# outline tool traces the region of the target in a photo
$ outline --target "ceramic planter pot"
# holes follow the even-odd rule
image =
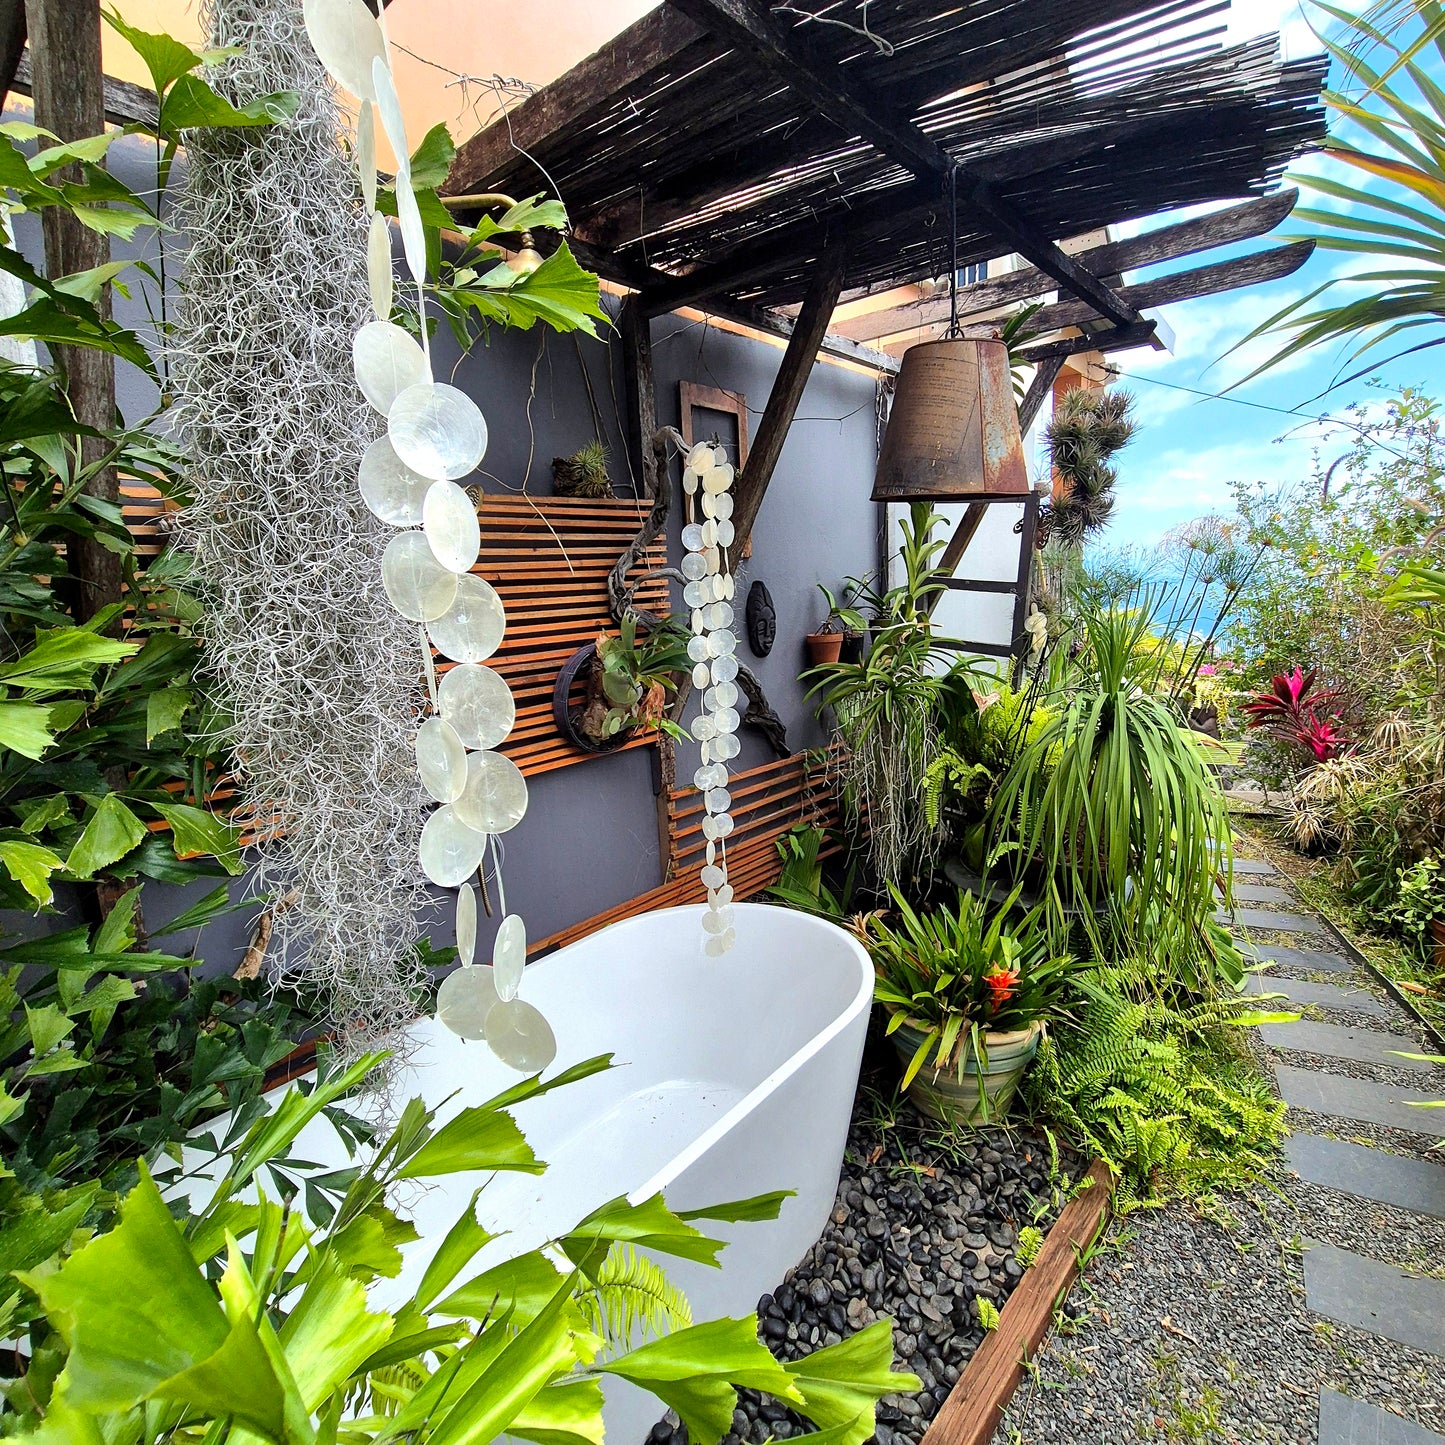
[[[962,1078],[956,1066],[936,1072],[929,1062],[921,1066],[907,1090],[909,1098],[923,1114],[953,1127],[997,1122],[1006,1109],[1029,1062],[1034,1058],[1044,1030],[1038,1022],[1025,1029],[1006,1033],[986,1032],[983,1037],[987,1061],[981,1077],[971,1042],[962,1043]],[[905,1020],[890,1036],[905,1071],[924,1039],[924,1032]]]
[[[844,639],[841,647],[839,661],[856,664],[862,661],[865,652],[866,636],[863,632],[848,631],[843,634]]]
[[[838,662],[844,641],[844,633],[814,633],[806,635],[805,640],[811,667]]]

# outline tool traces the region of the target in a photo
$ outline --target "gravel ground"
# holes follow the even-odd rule
[[[995,1436],[994,1445],[1122,1445],[1126,1442],[1228,1442],[1245,1445],[1315,1445],[1321,1388],[1330,1387],[1445,1433],[1445,1366],[1439,1358],[1311,1314],[1305,1307],[1301,1242],[1305,1237],[1438,1277],[1445,1262],[1445,1223],[1305,1183],[1281,1167],[1252,1190],[1194,1206],[1179,1204],[1115,1221]],[[1394,1153],[1441,1163],[1428,1137],[1365,1123],[1291,1110],[1290,1127],[1386,1149]],[[1272,1059],[1308,1068],[1440,1090],[1440,1078],[1268,1048],[1253,1034],[1251,1046],[1266,1074]],[[1401,1012],[1391,1021],[1360,1019],[1362,1024],[1419,1039],[1418,1027]],[[1322,982],[1345,983],[1343,975],[1320,975]]]
[[[910,1445],[919,1440],[984,1335],[976,1317],[979,1298],[1001,1307],[1024,1272],[1016,1256],[1020,1228],[1032,1226],[1045,1233],[1063,1203],[1047,1143],[1017,1129],[989,1128],[954,1141],[906,1104],[890,1102],[896,1068],[887,1063],[861,1087],[833,1214],[819,1242],[757,1306],[761,1336],[778,1358],[789,1360],[847,1337],[886,1314],[894,1319],[895,1369],[914,1371],[925,1386],[920,1394],[885,1398],[878,1406],[877,1445]],[[769,1438],[786,1439],[815,1428],[782,1406],[744,1389],[725,1445],[759,1445]],[[685,1435],[670,1412],[649,1434],[649,1445],[685,1445]],[[1061,1149],[1057,1168],[1072,1179],[1088,1166],[1081,1156]]]

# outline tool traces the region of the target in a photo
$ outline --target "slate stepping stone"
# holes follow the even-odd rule
[[[1297,968],[1303,971],[1353,974],[1357,972],[1356,965],[1340,954],[1309,950],[1303,950],[1281,945],[1255,945],[1244,950],[1247,954],[1264,962]]]
[[[1265,1042],[1271,1047],[1407,1070],[1432,1072],[1432,1064],[1398,1057],[1399,1052],[1420,1054],[1423,1050],[1415,1041],[1405,1036],[1369,1029],[1302,1019],[1293,1023],[1262,1025],[1260,1032]]]
[[[1288,1166],[1303,1180],[1364,1199],[1380,1202],[1417,1213],[1445,1218],[1445,1167],[1349,1142],[1325,1138],[1308,1132],[1295,1132],[1284,1141]]]
[[[1233,865],[1235,874],[1262,875],[1274,875],[1277,871],[1272,864],[1264,860],[1236,856]]]
[[[1380,1408],[1327,1389],[1321,1389],[1318,1445],[1445,1445],[1445,1436]]]
[[[1236,908],[1231,916],[1228,910],[1220,909],[1216,915],[1218,921],[1247,929],[1316,934],[1325,937],[1332,937],[1323,921],[1315,916],[1269,909],[1245,906]]]
[[[1337,1322],[1362,1328],[1392,1341],[1438,1355],[1445,1355],[1445,1281],[1415,1276],[1395,1266],[1325,1244],[1307,1243],[1304,1257],[1306,1308]]]
[[[1302,1006],[1316,1005],[1325,1008],[1352,1012],[1386,1020],[1396,1019],[1398,1015],[1363,989],[1298,979],[1267,973],[1251,973],[1247,984],[1251,991],[1262,994],[1269,993],[1284,994],[1291,1005]]]
[[[1235,903],[1278,903],[1289,904],[1298,902],[1296,895],[1286,888],[1280,886],[1258,883],[1236,882],[1233,888]]]
[[[1438,1097],[1438,1091],[1422,1087],[1404,1087],[1360,1080],[1277,1064],[1274,1070],[1281,1094],[1288,1106],[1320,1114],[1373,1123],[1435,1138],[1442,1134],[1441,1111],[1414,1107],[1410,1102]]]

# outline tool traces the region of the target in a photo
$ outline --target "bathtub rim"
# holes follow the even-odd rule
[[[832,1019],[753,1086],[733,1106],[625,1197],[635,1205],[666,1189],[764,1101],[871,1009],[874,989],[874,971],[870,955],[857,938],[834,922],[776,904],[742,902],[732,905],[740,914],[781,914],[845,943],[848,957],[858,965],[859,983],[847,1003]],[[578,942],[588,943],[641,928],[651,919],[667,916],[689,916],[697,920],[698,941],[704,937],[700,922],[706,904],[690,904],[654,910],[618,921]],[[537,961],[540,967],[569,951],[566,947]]]

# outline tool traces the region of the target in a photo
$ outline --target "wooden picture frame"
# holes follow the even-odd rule
[[[741,472],[747,461],[749,444],[748,427],[748,412],[745,394],[682,380],[679,384],[680,430],[686,444],[690,447],[703,436],[703,428],[694,426],[694,413],[699,410],[715,412],[733,416],[737,425],[738,444],[737,471]],[[749,536],[739,557],[744,560],[752,556],[752,540]]]

